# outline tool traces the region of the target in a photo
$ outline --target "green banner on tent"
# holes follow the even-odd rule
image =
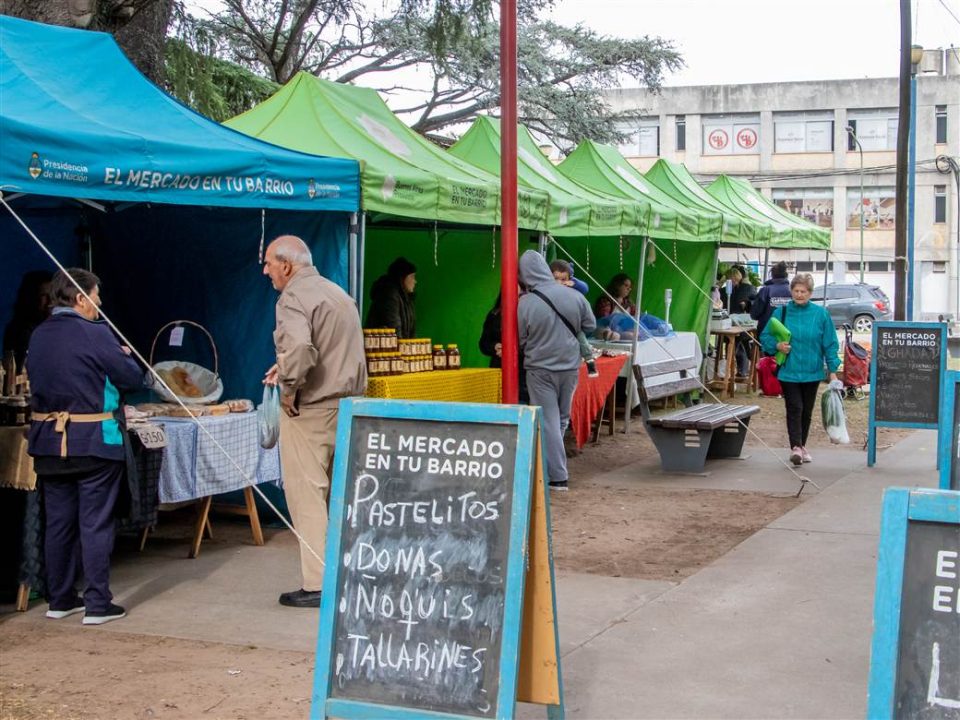
[[[557,236],[609,236],[646,234],[650,211],[649,203],[640,198],[627,200],[591,191],[562,174],[550,160],[545,157],[526,128],[518,126],[518,183],[521,187],[548,192],[550,199],[547,228],[550,233]],[[448,153],[491,173],[500,173],[500,125],[498,120],[481,115]]]
[[[500,223],[500,187],[498,178],[450,155],[409,128],[392,112],[375,90],[326,81],[301,72],[265,102],[225,123],[229,127],[274,144],[308,153],[353,158],[361,162],[362,207],[369,213],[383,213],[395,216],[461,224],[496,225]],[[546,192],[526,188],[518,197],[518,213],[521,227],[543,231],[549,200]]]
[[[741,245],[755,247],[766,247],[772,230],[769,224],[737,212],[727,207],[705,191],[683,165],[659,159],[644,176],[652,183],[682,204],[706,212],[719,213],[723,219],[721,234],[721,243],[725,245]]]
[[[720,240],[721,217],[719,213],[701,211],[681,204],[652,184],[613,147],[585,140],[558,166],[558,170],[572,180],[593,190],[626,200],[639,200],[650,205],[650,219],[647,230],[650,237],[656,239],[709,242],[716,243]]]
[[[756,214],[766,219],[773,229],[769,247],[778,248],[796,248],[829,249],[831,242],[831,233],[780,208],[767,199],[745,180],[722,175],[706,188],[707,192],[725,205],[746,214]]]

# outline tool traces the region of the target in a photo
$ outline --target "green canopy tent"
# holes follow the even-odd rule
[[[574,181],[591,189],[624,199],[641,198],[651,205],[651,220],[648,226],[648,236],[657,249],[644,255],[643,243],[630,243],[618,253],[602,252],[587,253],[585,248],[577,248],[576,259],[580,264],[589,263],[588,271],[603,282],[625,268],[640,268],[640,260],[643,256],[650,263],[643,269],[643,285],[639,304],[642,309],[660,317],[666,316],[665,290],[673,291],[669,319],[677,330],[691,331],[703,334],[710,310],[707,295],[714,279],[716,248],[720,237],[721,217],[719,213],[705,212],[685,207],[645,179],[614,147],[587,140],[581,143],[557,168]],[[602,291],[598,288],[593,299]]]
[[[247,112],[226,122],[229,127],[279,145],[315,154],[354,158],[361,164],[361,255],[357,275],[361,313],[373,282],[397,256],[403,255],[417,266],[417,334],[438,341],[459,343],[464,366],[483,366],[489,361],[479,353],[478,342],[484,318],[500,287],[497,253],[499,214],[499,178],[453,156],[418,135],[393,114],[376,91],[322,80],[301,72],[270,98]],[[535,232],[545,230],[549,195],[541,189],[522,188],[518,197],[519,226]]]
[[[644,174],[647,180],[685,206],[706,212],[719,213],[723,218],[720,241],[722,245],[743,245],[753,247],[765,247],[772,232],[770,224],[755,217],[742,214],[724,205],[705,191],[682,164],[673,163],[664,159],[660,159]]]
[[[792,248],[829,249],[831,242],[831,233],[784,210],[768,200],[747,181],[742,179],[722,175],[706,188],[706,192],[724,204],[745,213],[749,212],[760,215],[768,219],[774,229],[769,246],[773,248]]]
[[[650,203],[642,199],[624,199],[588,190],[563,175],[541,151],[527,129],[519,125],[518,130],[518,183],[527,188],[534,188],[547,192],[551,198],[548,211],[547,232],[556,237],[617,237],[625,235],[645,235],[650,214]],[[462,138],[449,149],[450,154],[491,173],[500,174],[500,120],[481,115],[474,122]]]

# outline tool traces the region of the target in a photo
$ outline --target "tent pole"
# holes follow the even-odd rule
[[[351,213],[348,228],[348,248],[349,252],[348,267],[348,278],[349,292],[352,298],[357,302],[359,308],[359,290],[357,286],[357,249],[359,228],[358,225],[358,217],[357,213]]]
[[[544,233],[539,233],[538,238],[538,253],[546,259],[547,241],[547,235]]]
[[[637,351],[637,337],[639,333],[638,328],[635,332],[635,337],[631,344],[624,407],[624,434],[629,434],[630,428],[632,408],[632,398],[636,383],[636,376],[633,370]],[[642,297],[647,250],[650,237],[644,236],[641,243],[640,256],[637,278],[637,299],[636,303],[637,311],[635,322],[639,325],[639,317],[642,310]]]
[[[361,212],[359,220],[359,233],[357,253],[357,265],[356,269],[357,279],[357,295],[356,300],[361,319],[361,323],[364,316],[364,291],[363,293],[364,281],[365,251],[366,227],[366,212]]]
[[[769,246],[764,249],[763,268],[763,274],[761,277],[762,282],[764,282],[768,279],[769,275],[769,253],[770,251]]]

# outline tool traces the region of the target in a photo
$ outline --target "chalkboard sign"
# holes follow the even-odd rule
[[[937,428],[940,416],[941,388],[946,365],[946,325],[935,323],[875,322],[873,330],[871,377],[870,414],[868,433],[868,465],[874,465],[876,452],[876,428],[880,426],[913,428]]]
[[[349,399],[341,404],[331,504],[312,717],[408,717],[410,712],[430,712],[446,717],[510,717],[516,693],[527,535],[530,519],[538,409],[500,406]]]
[[[872,378],[872,391],[876,397],[875,414],[876,421],[936,425],[939,418],[939,403],[940,381],[944,368],[941,361],[944,331],[941,327],[909,327],[880,325],[873,347],[876,371]]]
[[[960,719],[960,545],[960,494],[953,492],[891,488],[885,494],[878,566],[868,710],[869,718],[903,717],[937,720]]]

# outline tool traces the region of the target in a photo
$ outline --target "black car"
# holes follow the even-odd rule
[[[871,333],[873,320],[893,320],[892,307],[888,297],[879,286],[858,283],[852,284],[828,283],[826,287],[826,306],[836,327],[846,324],[851,325],[856,333]],[[824,297],[824,287],[818,287],[812,292],[811,301],[822,304]]]

